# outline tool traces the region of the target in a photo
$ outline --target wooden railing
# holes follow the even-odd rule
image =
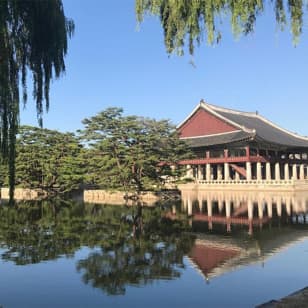
[[[246,156],[224,157],[211,157],[197,158],[179,161],[181,162],[178,164],[185,165],[197,165],[210,164],[231,163],[241,163],[250,162],[255,163],[259,162],[264,163],[268,162],[273,163],[278,162],[282,163],[297,164],[308,163],[308,159],[285,159],[273,157],[259,156],[255,155],[249,155],[251,156]]]
[[[270,161],[269,159],[261,156],[238,156],[234,157],[215,157],[201,158],[197,158],[186,160],[181,161],[180,164],[184,165],[187,164],[194,165],[205,164],[209,164],[230,163],[235,163],[256,162],[265,162],[263,163]]]

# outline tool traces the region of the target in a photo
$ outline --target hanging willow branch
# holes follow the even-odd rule
[[[183,49],[186,44],[186,38],[188,42],[189,52],[193,56],[195,46],[199,46],[203,37],[207,37],[207,42],[211,45],[221,40],[221,33],[218,29],[217,24],[221,22],[222,18],[229,17],[233,32],[236,36],[240,34],[246,35],[252,32],[254,29],[257,17],[264,12],[267,2],[264,0],[136,0],[136,12],[138,23],[142,22],[146,14],[159,16],[164,33],[165,44],[167,52],[171,53],[175,52],[180,55],[184,53]],[[276,22],[282,30],[287,23],[287,15],[289,15],[290,27],[294,42],[296,44],[302,32],[303,20],[303,12],[307,7],[307,3],[302,0],[272,0],[268,2],[273,4]]]
[[[52,78],[58,78],[65,70],[64,58],[67,52],[67,44],[68,38],[73,34],[74,26],[73,21],[66,18],[64,14],[63,6],[61,0],[51,0],[45,1],[29,0],[25,1],[15,0],[0,0],[0,142],[2,158],[9,163],[10,200],[13,198],[15,177],[15,151],[16,137],[19,121],[20,85],[22,89],[22,100],[25,105],[27,98],[27,70],[33,75],[33,96],[36,102],[38,123],[42,126],[43,104],[45,104],[47,111],[49,106],[49,89]]]

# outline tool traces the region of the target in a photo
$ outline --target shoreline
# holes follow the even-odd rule
[[[271,300],[268,302],[256,306],[256,308],[276,308],[276,307],[280,308],[299,307],[297,308],[303,307],[307,307],[308,305],[308,287],[306,287],[286,296],[278,300]]]

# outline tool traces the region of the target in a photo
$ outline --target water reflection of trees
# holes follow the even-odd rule
[[[82,273],[84,282],[113,295],[124,294],[127,285],[144,285],[158,279],[172,279],[180,276],[180,269],[184,267],[183,258],[190,250],[193,244],[193,239],[191,235],[181,233],[188,227],[184,221],[172,221],[164,217],[159,210],[144,211],[140,206],[135,209],[135,213],[131,216],[122,217],[122,219],[131,225],[131,233],[127,236],[125,241],[118,242],[116,241],[108,247],[104,246],[98,251],[92,253],[85,259],[78,262],[77,269]]]
[[[126,285],[144,285],[150,283],[154,280],[159,279],[172,279],[180,276],[180,268],[184,268],[183,260],[183,256],[189,252],[192,243],[191,239],[183,241],[183,238],[177,238],[173,237],[164,242],[154,241],[150,239],[141,238],[137,241],[133,241],[107,250],[102,249],[101,251],[92,253],[84,260],[78,261],[77,269],[83,273],[83,282],[90,284],[94,287],[99,288],[110,294],[124,294]]]
[[[172,221],[165,217],[164,210],[160,207],[148,208],[119,206],[87,205],[74,202],[65,202],[61,200],[50,201],[23,202],[13,207],[4,205],[0,207],[0,239],[3,260],[12,261],[20,266],[55,259],[61,256],[71,257],[80,248],[86,246],[94,249],[87,258],[77,262],[77,269],[82,275],[83,282],[102,289],[109,294],[123,294],[127,285],[141,285],[149,283],[156,279],[170,279],[179,277],[183,266],[183,256],[188,253],[193,243],[193,238],[182,231],[188,230],[189,227],[186,220]]]

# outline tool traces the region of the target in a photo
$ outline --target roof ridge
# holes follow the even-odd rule
[[[241,114],[249,116],[253,116],[255,117],[259,114],[256,112],[250,112],[244,111],[228,108],[223,107],[212,104],[210,104],[203,102],[206,104],[211,108],[218,111],[223,111],[232,113],[237,114]]]
[[[224,116],[220,114],[218,109],[221,107],[217,107],[214,105],[209,104],[202,100],[201,99],[199,106],[200,106],[207,110],[211,112],[218,117],[223,120],[236,127],[237,127],[246,132],[255,133],[255,129],[251,129],[244,126],[232,120],[231,120]],[[221,108],[221,111],[226,110],[228,109]],[[236,112],[235,110],[234,112]]]

